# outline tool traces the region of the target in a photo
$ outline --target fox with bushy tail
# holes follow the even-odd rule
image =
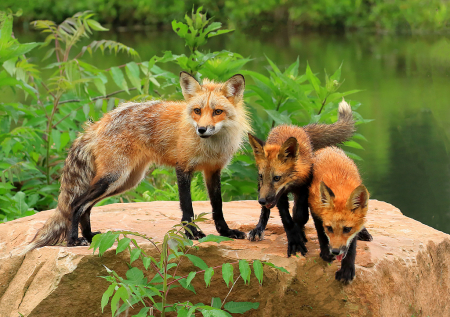
[[[352,136],[355,130],[351,106],[344,100],[339,105],[338,111],[339,115],[338,121],[332,124],[312,124],[302,127],[290,125],[281,125],[272,129],[265,143],[250,134],[248,138],[253,149],[259,174],[259,180],[258,184],[259,196],[258,200],[262,207],[260,219],[256,227],[250,231],[248,238],[252,241],[263,239],[264,232],[270,215],[270,209],[277,205],[287,236],[288,242],[287,257],[299,252],[304,256],[307,251],[305,244],[306,238],[304,231],[304,226],[309,219],[308,200],[309,186],[311,182],[314,152],[319,149],[344,142]],[[294,197],[293,218],[289,212],[288,193],[293,193]]]
[[[248,115],[243,103],[243,96],[245,81],[243,75],[235,75],[224,83],[216,83],[205,79],[202,84],[186,72],[181,72],[180,80],[184,101],[156,101],[140,103],[126,103],[106,114],[99,121],[88,126],[85,131],[74,143],[69,152],[61,178],[61,190],[56,211],[39,231],[24,252],[47,245],[53,245],[66,238],[68,246],[88,245],[96,233],[91,231],[90,216],[91,208],[102,199],[116,195],[137,186],[152,163],[175,167],[182,213],[182,221],[190,222],[194,216],[190,188],[192,175],[196,171],[202,171],[210,199],[216,228],[221,235],[233,238],[246,238],[243,232],[229,228],[223,216],[220,177],[221,170],[227,165],[236,151],[241,147],[244,137],[250,130]],[[197,239],[205,236],[202,231],[191,225],[186,233],[191,239]],[[82,237],[78,238],[78,226],[81,227]]]

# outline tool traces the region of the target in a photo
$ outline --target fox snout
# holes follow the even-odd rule
[[[339,261],[341,261],[346,257],[348,249],[345,245],[338,248],[334,248],[330,246],[329,251],[330,249],[330,253],[334,256],[336,256],[336,259]]]
[[[198,126],[196,130],[198,136],[199,136],[202,138],[207,138],[215,134],[215,127],[213,126]]]
[[[274,196],[270,196],[266,197],[260,197],[258,200],[258,201],[261,205],[266,207],[266,208],[270,209],[274,207],[276,203],[275,198]]]

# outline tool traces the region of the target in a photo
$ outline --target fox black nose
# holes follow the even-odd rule
[[[265,198],[261,198],[257,201],[262,205],[265,205],[266,203],[266,199]]]
[[[338,249],[332,249],[331,252],[333,255],[339,255],[340,254],[340,250]]]
[[[204,134],[207,130],[207,128],[205,127],[198,127],[197,130],[200,134]]]

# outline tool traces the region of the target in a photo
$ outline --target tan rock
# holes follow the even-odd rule
[[[400,211],[387,203],[370,200],[367,228],[375,238],[372,242],[358,242],[355,281],[346,287],[333,279],[338,266],[337,262],[329,265],[320,259],[317,236],[311,219],[306,227],[308,253],[306,257],[286,257],[286,238],[276,207],[272,213],[264,241],[254,242],[239,240],[218,244],[212,243],[205,244],[196,254],[204,259],[209,266],[213,266],[242,259],[257,259],[269,261],[288,270],[291,274],[285,274],[266,267],[263,286],[259,286],[253,275],[250,286],[239,280],[228,298],[229,301],[252,301],[261,302],[259,310],[247,312],[247,316],[450,316],[450,236],[402,215]],[[67,248],[59,246],[45,247],[28,253],[26,257],[18,255],[53,211],[47,211],[0,225],[0,317],[34,316],[51,317],[66,316],[111,316],[109,308],[102,313],[100,306],[101,296],[108,286],[107,282],[98,276],[107,275],[103,265],[115,270],[124,276],[127,269],[125,255],[116,256],[114,247],[100,258],[86,247]],[[154,202],[150,203],[118,204],[94,208],[91,218],[94,231],[129,230],[142,232],[160,242],[166,231],[179,221],[181,214],[177,202]],[[210,288],[205,288],[202,276],[197,276],[193,281],[197,294],[178,288],[171,291],[171,301],[185,301],[210,303],[212,297],[224,298],[228,291],[219,271],[215,273]],[[257,202],[250,201],[224,203],[224,213],[230,227],[248,231],[256,225],[260,211]],[[209,202],[194,202],[195,213],[210,212]],[[210,220],[200,225],[205,234],[216,234],[214,223]],[[194,267],[182,266],[182,273],[188,272]],[[128,314],[137,313],[141,307],[136,307]]]

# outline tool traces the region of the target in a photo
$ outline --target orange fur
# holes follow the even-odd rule
[[[313,178],[309,193],[309,204],[312,213],[319,217],[322,221],[329,240],[329,244],[332,249],[338,249],[349,244],[358,232],[363,229],[368,207],[368,200],[369,194],[363,185],[357,168],[353,161],[347,157],[343,151],[335,146],[319,150],[315,154],[313,173]],[[321,184],[322,182],[330,189],[334,195],[330,195],[326,188]],[[351,231],[344,233],[344,227],[351,228]],[[325,228],[332,227],[332,232]]]

